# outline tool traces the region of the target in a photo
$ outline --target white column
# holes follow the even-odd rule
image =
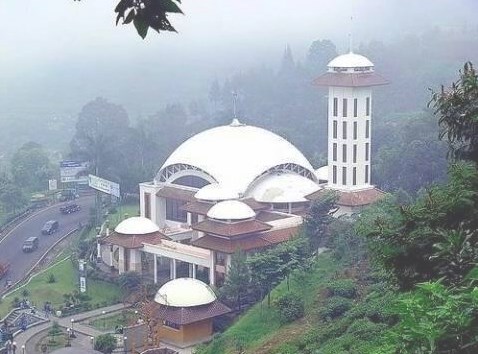
[[[125,265],[125,251],[124,247],[121,247],[120,245],[119,250],[118,264],[119,274],[120,274],[124,273],[126,268]]]
[[[157,284],[158,281],[157,276],[157,255],[155,254],[153,255],[154,263],[154,284]]]
[[[113,253],[114,255],[113,251],[113,247],[115,246],[111,245],[110,246],[110,267],[113,267],[114,263],[113,262],[114,260]]]
[[[176,259],[172,258],[170,260],[170,279],[176,279]]]
[[[197,268],[196,264],[192,264],[192,278],[196,279],[196,266]]]
[[[210,252],[212,253],[211,262],[209,270],[209,285],[214,286],[215,284],[215,253],[214,251]]]

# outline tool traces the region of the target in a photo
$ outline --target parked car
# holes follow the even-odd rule
[[[60,212],[63,214],[69,214],[80,211],[81,209],[81,207],[77,204],[70,204],[60,207]]]
[[[58,221],[54,220],[48,220],[44,225],[41,231],[42,234],[45,235],[50,235],[58,231],[59,227],[59,225]]]
[[[28,253],[26,252],[31,252],[35,251],[38,247],[39,243],[39,238],[37,237],[30,237],[24,241],[22,248],[23,252]]]

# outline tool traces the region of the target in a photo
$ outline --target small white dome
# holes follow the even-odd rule
[[[211,201],[219,201],[231,199],[235,199],[239,197],[238,193],[231,189],[223,186],[217,183],[212,183],[207,185],[202,188],[193,196],[197,199]]]
[[[206,284],[196,279],[190,278],[178,278],[170,281],[163,285],[157,292],[155,296],[154,301],[159,304],[176,307],[188,307],[204,305],[214,302],[217,297],[211,288]]]
[[[291,173],[282,173],[280,174],[270,174],[257,181],[253,187],[247,194],[250,195],[258,202],[273,203],[288,203],[303,202],[307,201],[306,196],[316,191],[321,188],[316,183],[305,177]]]
[[[132,235],[137,235],[153,233],[159,231],[159,228],[154,222],[147,218],[141,217],[131,217],[126,219],[118,224],[115,229],[115,232],[119,234]]]
[[[350,52],[351,53],[344,54],[337,57],[330,61],[327,66],[330,68],[344,68],[367,67],[373,67],[374,65],[369,59],[364,56]]]
[[[326,165],[315,170],[315,174],[318,180],[325,181],[329,180],[328,179],[328,166]]]
[[[214,219],[221,220],[240,220],[252,218],[256,215],[254,211],[251,207],[244,203],[240,201],[236,200],[226,200],[228,201],[223,201],[216,204],[207,212],[207,217]]]

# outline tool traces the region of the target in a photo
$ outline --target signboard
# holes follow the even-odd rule
[[[57,180],[55,179],[50,179],[48,183],[49,187],[49,191],[57,190],[58,188]]]
[[[120,187],[118,183],[112,182],[107,180],[90,174],[88,177],[88,183],[90,187],[102,192],[112,195],[118,198],[120,198]]]
[[[79,280],[79,288],[81,293],[87,292],[86,291],[86,264],[85,260],[81,259],[77,261],[79,262],[79,274],[80,275]]]
[[[60,161],[60,181],[63,183],[73,182],[86,184],[88,181],[88,177],[87,173],[88,169],[88,162],[81,162],[69,160],[65,161]]]

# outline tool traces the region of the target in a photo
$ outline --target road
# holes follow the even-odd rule
[[[10,269],[7,276],[0,283],[0,292],[5,289],[5,280],[10,279],[14,283],[22,278],[33,266],[48,249],[60,238],[73,229],[77,228],[80,222],[84,223],[88,221],[90,207],[94,206],[94,196],[86,196],[78,199],[74,202],[81,206],[81,211],[67,215],[60,214],[59,208],[67,203],[56,204],[28,217],[10,231],[6,237],[0,241],[0,262],[10,264]],[[24,240],[32,236],[39,236],[39,245],[38,249],[30,253],[23,253],[22,248]],[[59,223],[59,230],[51,235],[41,235],[41,229],[47,220],[57,220]]]

